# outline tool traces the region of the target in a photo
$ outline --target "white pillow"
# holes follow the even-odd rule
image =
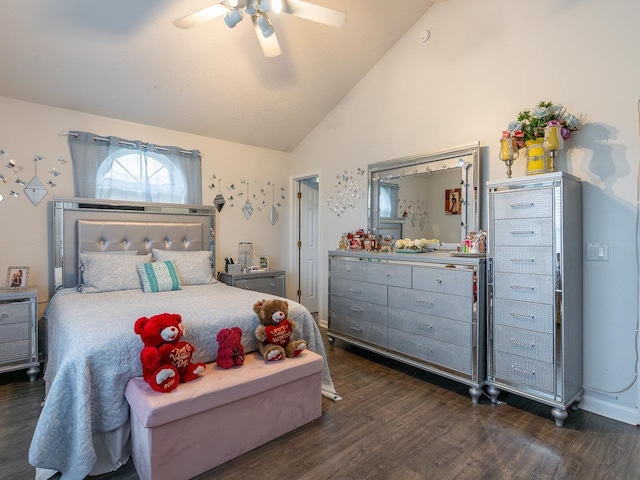
[[[154,260],[160,262],[168,260],[172,260],[175,265],[181,285],[195,285],[211,283],[214,281],[211,260],[211,251],[180,251],[162,250],[153,248],[152,252]]]
[[[103,255],[87,254],[81,253],[80,257],[82,276],[82,283],[78,286],[78,290],[83,293],[94,293],[120,290],[141,289],[141,284],[137,269],[138,264],[152,261],[152,254],[140,255]]]

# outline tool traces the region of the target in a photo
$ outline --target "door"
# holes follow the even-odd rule
[[[318,312],[318,240],[319,230],[318,226],[319,194],[319,177],[314,177],[303,179],[298,182],[298,211],[299,215],[298,244],[298,265],[299,269],[298,276],[298,301],[312,313]]]

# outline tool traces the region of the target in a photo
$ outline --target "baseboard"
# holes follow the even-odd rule
[[[638,425],[638,413],[636,408],[633,408],[617,405],[605,399],[598,398],[587,391],[583,397],[579,404],[579,408],[599,415],[629,424],[634,425]]]
[[[322,328],[328,328],[328,320],[324,319],[320,319],[319,321],[318,319],[318,326]]]

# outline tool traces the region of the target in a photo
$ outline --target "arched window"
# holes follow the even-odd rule
[[[168,203],[186,203],[186,183],[183,175],[166,156],[158,153],[140,151],[136,152],[126,148],[122,148],[110,154],[102,163],[97,171],[95,194],[96,198]]]

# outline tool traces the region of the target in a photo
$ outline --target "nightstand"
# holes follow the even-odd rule
[[[285,271],[279,270],[267,270],[269,271],[242,273],[231,273],[221,272],[218,279],[225,284],[249,290],[271,294],[277,296],[284,297],[286,292],[285,275]]]
[[[0,289],[0,373],[27,368],[26,373],[31,381],[35,380],[40,370],[38,355],[37,289],[36,287],[30,287],[23,289]]]

